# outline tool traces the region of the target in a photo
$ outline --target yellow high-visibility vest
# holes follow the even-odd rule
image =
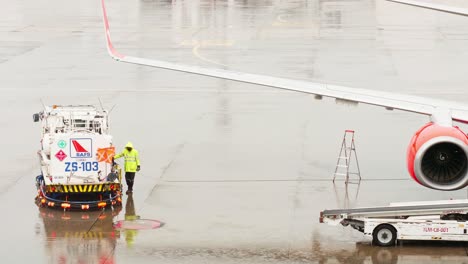
[[[124,157],[125,161],[125,165],[124,166],[125,172],[136,172],[137,170],[137,166],[140,166],[139,154],[137,150],[134,149],[132,144],[129,142],[126,146],[122,152],[114,156],[114,159],[118,159],[122,157]],[[132,148],[131,152],[126,149],[127,147],[132,147]]]

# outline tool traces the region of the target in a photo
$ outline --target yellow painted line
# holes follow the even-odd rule
[[[216,46],[225,47],[232,46],[234,42],[226,41],[207,40],[203,41],[193,40],[190,41],[186,40],[187,41],[183,41],[179,44],[182,46],[193,46],[192,51],[193,55],[199,59],[206,62],[213,64],[218,65],[225,67],[227,67],[227,65],[205,57],[200,54],[200,48],[205,47]]]
[[[227,67],[227,65],[220,63],[210,59],[206,58],[201,55],[200,55],[199,51],[200,45],[197,45],[193,47],[192,52],[195,56],[201,60],[214,64],[222,66]]]
[[[288,23],[288,21],[282,18],[289,15],[285,14],[280,14],[277,16],[277,20],[281,22],[282,23]]]

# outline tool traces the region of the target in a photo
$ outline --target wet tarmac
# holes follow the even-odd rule
[[[3,173],[0,179],[1,240],[0,253],[2,263],[365,263],[468,263],[467,245],[458,243],[407,243],[391,248],[372,247],[369,239],[353,229],[318,224],[320,210],[341,207],[384,205],[388,202],[466,198],[468,191],[443,192],[426,189],[409,180],[405,165],[406,146],[413,133],[427,121],[426,117],[367,106],[342,105],[328,99],[318,101],[308,95],[114,62],[106,54],[98,1],[20,1],[0,1],[0,95],[2,152],[0,162]],[[184,63],[379,90],[391,91],[468,102],[466,90],[468,61],[468,19],[378,0],[248,1],[117,1],[107,2],[115,46],[123,53]],[[78,213],[41,210],[32,202],[35,194],[34,177],[40,173],[35,151],[39,148],[40,130],[30,117],[45,104],[98,104],[99,97],[111,111],[111,124],[115,142],[120,148],[130,139],[141,153],[142,170],[137,176],[133,202],[125,198],[123,208],[108,212]],[[356,130],[356,146],[363,179],[360,185],[353,184],[346,190],[342,181],[333,186],[331,179],[345,128]],[[160,220],[166,224],[161,228],[146,230],[116,230],[111,224],[128,217]],[[447,1],[442,2],[468,7],[464,1]]]

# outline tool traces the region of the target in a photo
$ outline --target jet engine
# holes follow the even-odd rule
[[[457,127],[448,127],[435,124],[431,122],[427,124],[417,131],[413,137],[409,145],[407,155],[407,162],[408,170],[413,179],[422,185],[434,189],[447,191],[460,189],[468,185],[468,138],[466,134]]]

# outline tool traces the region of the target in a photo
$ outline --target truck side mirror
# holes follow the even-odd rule
[[[34,122],[38,122],[40,118],[40,115],[38,113],[34,113],[36,114],[33,114],[33,120]]]

